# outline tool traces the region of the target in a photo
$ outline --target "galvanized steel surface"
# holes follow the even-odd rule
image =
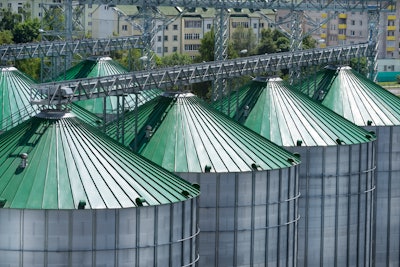
[[[190,182],[199,184],[201,189],[201,195],[199,199],[199,224],[201,231],[199,237],[199,266],[218,266],[222,267],[235,266],[296,266],[297,250],[297,226],[299,218],[298,207],[299,190],[298,185],[298,165],[277,170],[231,173],[176,173]]]
[[[151,266],[195,266],[199,258],[197,240],[199,235],[197,212],[197,198],[191,198],[185,201],[163,205],[118,209],[79,210],[58,210],[0,209],[0,262],[0,266],[27,267],[37,266],[44,267],[57,267],[62,266],[75,267],[79,266],[96,267],[100,266],[109,267],[121,267],[132,266],[136,267]]]
[[[374,142],[360,144],[312,147],[292,147],[287,149],[300,154],[302,162],[299,168],[299,190],[301,195],[299,201],[299,209],[300,219],[298,225],[298,259],[297,266],[302,267],[337,266],[373,266],[373,224],[375,181],[375,146]]]
[[[86,208],[96,209],[133,207],[138,206],[137,198],[143,198],[143,205],[158,205],[184,201],[188,198],[197,196],[200,192],[187,182],[128,150],[89,126],[72,117],[72,114],[59,112],[44,112],[0,136],[0,194],[5,208],[52,209],[76,209],[81,201],[86,201]]]

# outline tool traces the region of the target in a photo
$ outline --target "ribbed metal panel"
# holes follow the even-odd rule
[[[298,229],[298,259],[297,266],[311,267],[328,266],[372,266],[372,230],[375,156],[375,136],[361,128],[356,126],[328,109],[311,100],[302,94],[292,90],[278,78],[259,79],[244,87],[244,92],[237,92],[235,96],[240,96],[217,104],[226,109],[227,103],[234,104],[238,107],[230,115],[236,118],[248,127],[282,146],[286,149],[300,154],[302,161],[299,168],[299,189],[301,196],[299,200],[299,211],[300,217]],[[243,108],[246,107],[247,114]]]
[[[86,266],[94,267],[103,266],[114,267],[133,266],[137,267],[150,266],[196,266],[199,259],[197,244],[198,237],[197,198],[191,198],[185,201],[170,204],[136,208],[83,210],[40,210],[18,209],[0,209],[0,236],[0,252],[1,266],[31,267],[36,266],[47,267],[70,266]]]
[[[324,92],[319,100],[324,105],[356,124],[376,133],[377,137],[376,151],[376,199],[375,203],[376,209],[375,223],[376,231],[374,240],[375,248],[375,266],[389,267],[394,266],[400,266],[400,204],[400,167],[398,163],[400,156],[400,99],[385,89],[364,77],[349,67],[327,68],[319,74],[321,81],[331,81],[324,87],[319,82],[317,86],[308,86],[312,88],[316,88],[315,95],[322,90]],[[311,83],[315,82],[310,79]]]
[[[2,266],[138,266],[196,266],[199,258],[198,251],[198,187],[191,184],[132,152],[78,120],[68,113],[57,111],[45,111],[0,136],[0,237],[0,257]]]
[[[199,266],[295,266],[298,211],[297,204],[299,195],[298,186],[298,159],[291,154],[213,109],[192,94],[172,94],[158,98],[140,107],[137,114],[132,113],[125,121],[131,128],[137,119],[139,133],[136,145],[141,154],[192,183],[200,184],[201,192],[199,208],[200,228],[199,255]],[[152,135],[148,138],[145,131],[147,125],[152,126]],[[131,139],[126,142],[131,144],[135,141]],[[114,133],[115,125],[109,132]]]
[[[29,119],[29,117],[35,115],[38,111],[38,109],[30,104],[30,88],[35,82],[31,78],[19,71],[14,67],[0,67],[0,103],[1,107],[0,114],[0,132],[9,129],[25,120]]]
[[[190,195],[195,195],[199,192],[185,181],[143,158],[133,154],[129,150],[72,117],[72,114],[59,112],[44,112],[0,136],[0,197],[6,200],[5,207],[10,208],[63,209],[77,209],[80,200],[86,201],[86,208],[124,208],[137,206],[136,198],[143,198],[147,201],[143,205],[155,205],[166,204],[186,200],[186,196],[181,192],[186,191]],[[27,153],[27,165],[23,168],[23,160],[20,156]]]
[[[118,110],[121,114],[123,109],[124,110],[134,109],[136,103],[140,105],[152,99],[161,94],[161,90],[155,89],[142,91],[139,95],[132,94],[122,97],[112,96],[104,98],[96,98],[74,102],[73,105],[77,105],[102,118],[106,113],[106,121],[110,120],[117,116]],[[128,71],[125,67],[114,61],[109,57],[99,56],[92,56],[66,71],[55,79],[57,81],[79,79],[106,76],[127,73]]]

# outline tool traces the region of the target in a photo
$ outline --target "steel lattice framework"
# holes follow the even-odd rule
[[[143,41],[141,36],[132,36],[130,37],[122,37],[98,39],[88,39],[64,41],[41,42],[37,43],[31,43],[8,45],[0,46],[1,61],[4,62],[11,60],[16,60],[32,58],[39,58],[51,56],[52,57],[63,56],[80,53],[93,55],[106,53],[112,51],[121,50],[125,50],[133,48],[143,48]]]
[[[123,95],[133,93],[137,93],[143,90],[156,88],[165,89],[170,89],[175,86],[180,86],[207,81],[213,81],[218,77],[225,79],[247,75],[251,75],[255,76],[265,73],[273,73],[281,69],[306,67],[321,64],[328,64],[365,56],[371,53],[371,47],[367,43],[363,44],[333,47],[322,49],[318,49],[302,50],[294,52],[288,52],[257,56],[246,57],[230,60],[216,61],[169,68],[147,70],[118,75],[57,82],[45,83],[34,86],[35,91],[39,95],[33,95],[33,103],[43,105],[49,105],[66,104],[70,102],[75,101],[114,95]]]

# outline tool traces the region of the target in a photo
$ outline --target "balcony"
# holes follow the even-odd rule
[[[338,36],[338,40],[346,40],[346,35],[342,34],[339,34]]]
[[[326,33],[321,33],[320,36],[321,39],[326,39],[327,35]]]
[[[346,19],[347,18],[347,14],[343,13],[340,13],[338,16],[339,19]]]
[[[347,24],[339,24],[338,27],[338,29],[346,29],[347,28]]]
[[[325,18],[323,19],[327,18],[328,14],[326,13],[322,13],[321,16],[321,18]]]
[[[396,37],[394,36],[387,36],[386,40],[387,38],[387,41],[395,41],[396,39]]]
[[[388,15],[387,19],[390,20],[396,20],[396,15]]]
[[[396,26],[387,26],[387,31],[395,31],[396,30]]]
[[[322,29],[326,29],[327,28],[327,24],[322,24],[321,27]]]
[[[387,47],[386,50],[387,52],[391,52],[395,51],[395,47]]]

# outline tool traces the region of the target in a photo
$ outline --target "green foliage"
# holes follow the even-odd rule
[[[317,41],[314,39],[309,35],[310,36],[305,37],[302,41],[302,48],[305,49],[311,49],[316,48],[317,44]]]
[[[13,42],[13,35],[11,31],[9,30],[3,30],[1,31],[0,32],[0,45],[5,44],[12,44]]]
[[[3,16],[0,22],[0,30],[7,30],[11,31],[14,29],[15,25],[22,21],[22,17],[20,14],[16,14],[11,11],[11,9],[2,9]]]
[[[193,62],[193,60],[187,55],[183,54],[173,53],[173,54],[165,56],[161,58],[160,59],[158,66],[163,67],[174,66],[179,65],[183,65],[192,64]]]
[[[29,59],[19,60],[15,62],[15,67],[22,72],[28,75],[37,81],[39,80],[40,76],[41,60],[38,58],[31,58],[33,59]]]
[[[13,41],[16,43],[25,43],[34,41],[38,39],[39,33],[40,24],[39,20],[36,18],[32,20],[30,19],[25,21],[17,24],[13,29],[12,31],[13,35]]]
[[[232,42],[233,50],[240,55],[241,51],[248,51],[244,54],[246,55],[250,55],[254,53],[255,52],[254,50],[256,46],[256,37],[252,29],[250,28],[246,29],[242,26],[238,26],[234,31],[231,38]]]
[[[214,51],[215,37],[215,33],[213,27],[209,32],[205,33],[201,41],[201,44],[199,50],[198,50],[200,55],[194,60],[198,62],[206,61],[206,62],[210,61],[214,61]]]
[[[365,75],[366,77],[368,74],[368,62],[366,57],[361,57],[363,58],[355,58],[351,59],[349,64],[351,68],[355,70],[361,74]]]

